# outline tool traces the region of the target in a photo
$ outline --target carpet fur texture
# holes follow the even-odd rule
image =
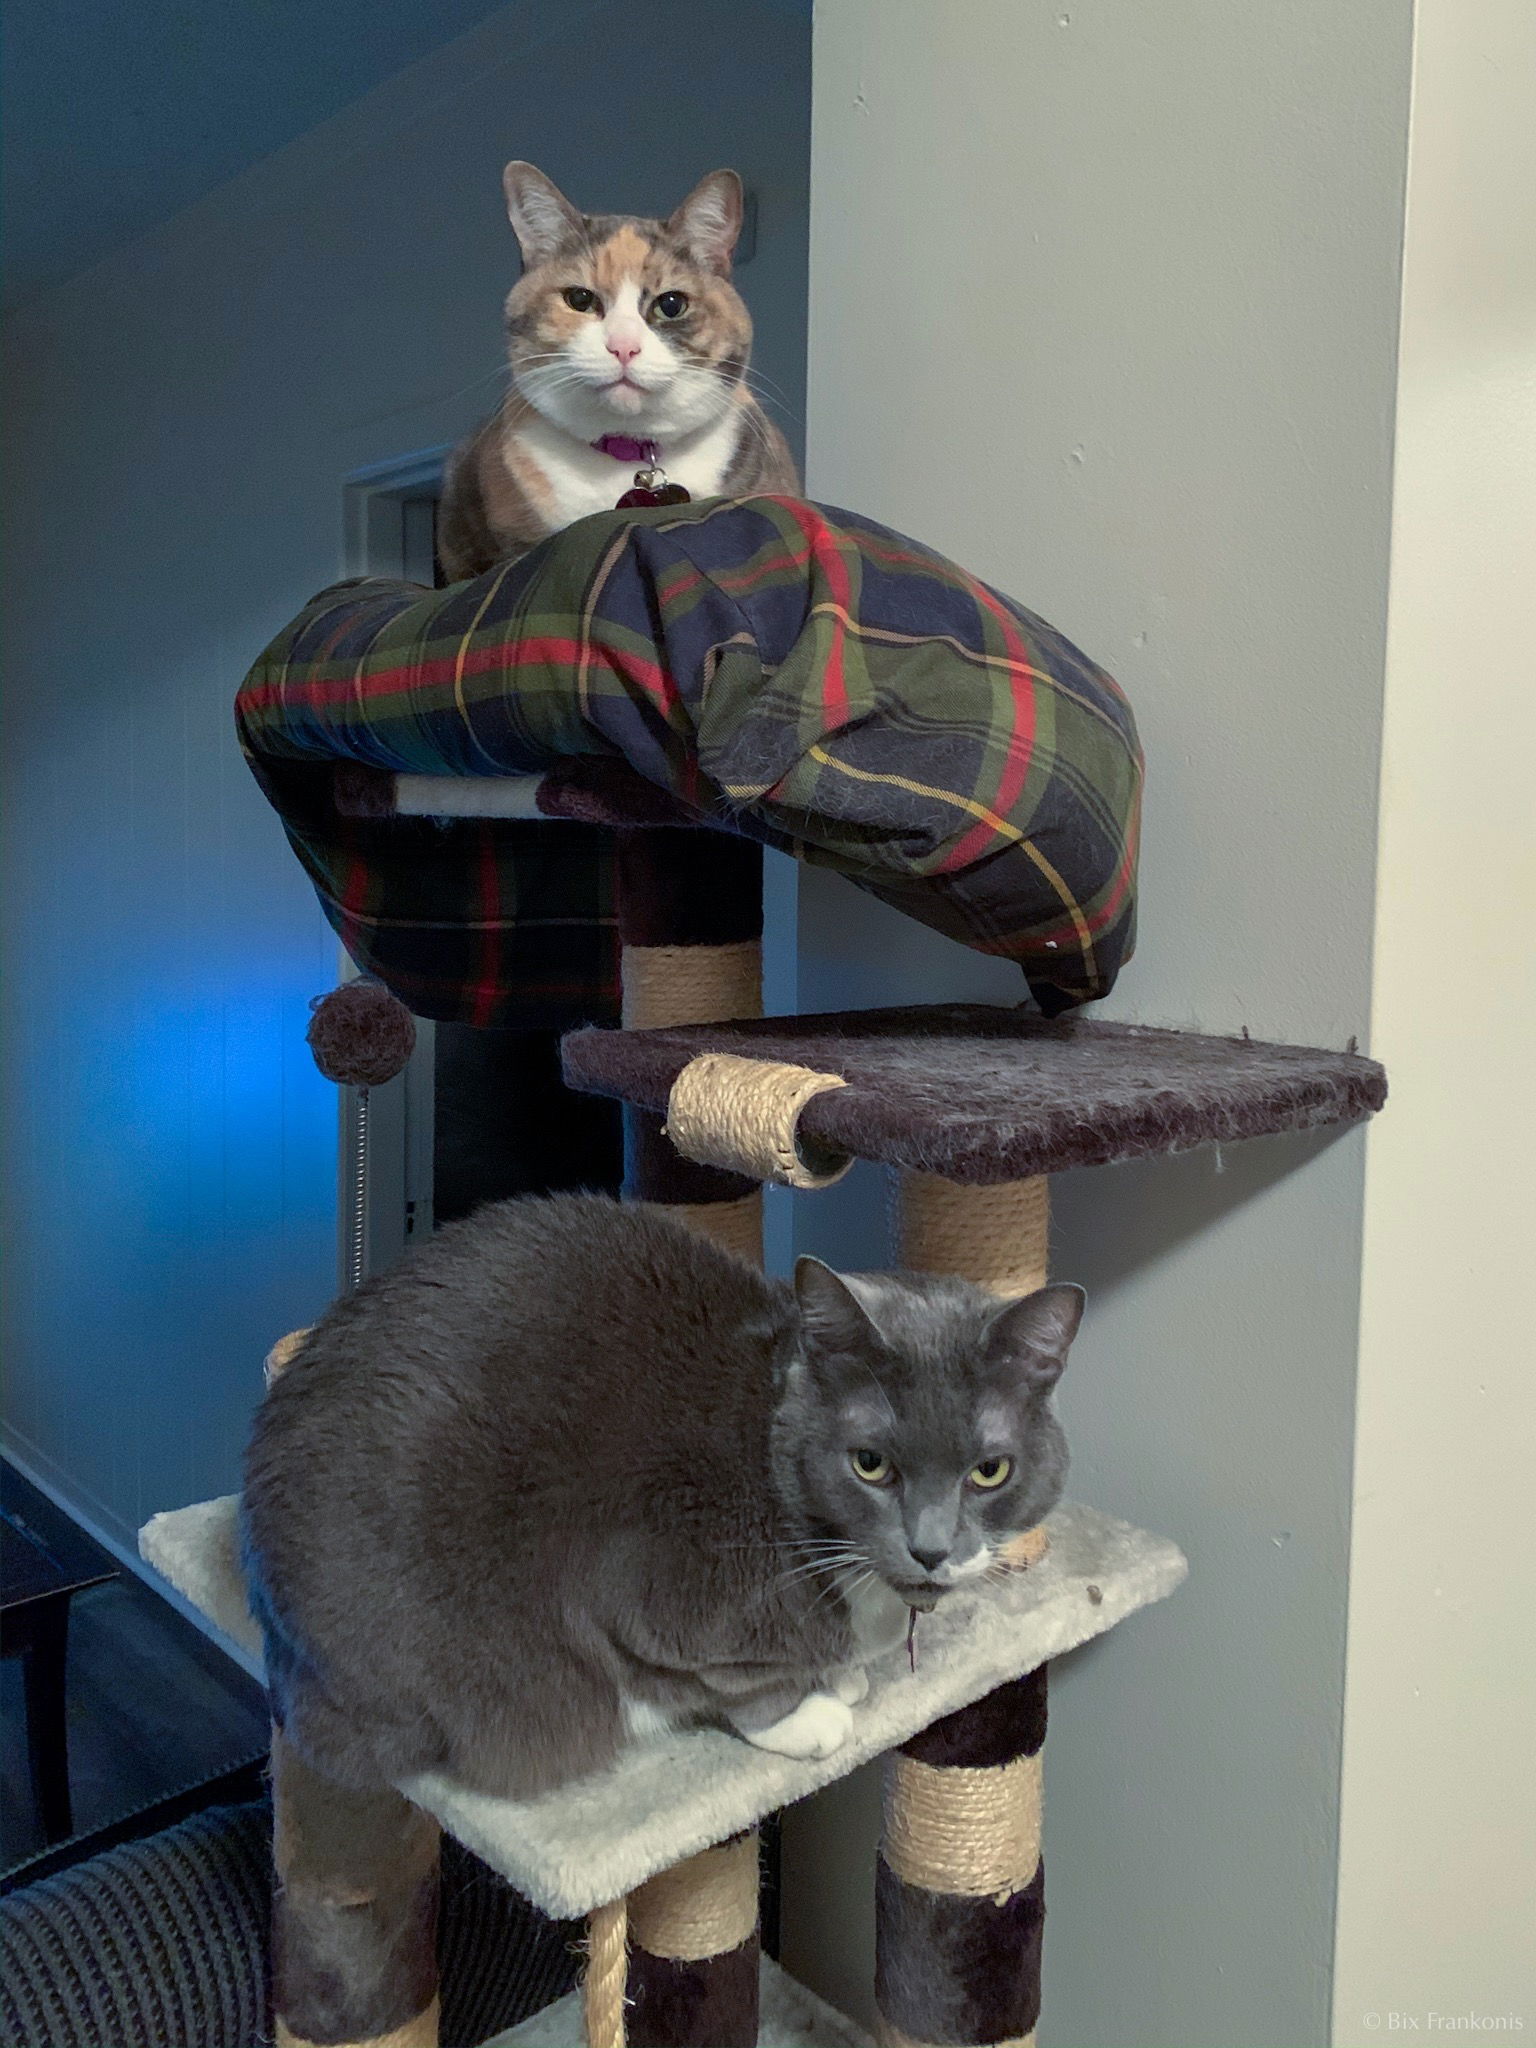
[[[681,1734],[629,1754],[613,1768],[536,1801],[512,1802],[474,1793],[433,1776],[412,1780],[400,1788],[535,1904],[556,1917],[572,1917],[627,1893],[659,1871],[746,1828],[910,1738],[934,1721],[1071,1648],[1104,1633],[1136,1610],[1167,1596],[1184,1580],[1188,1565],[1176,1545],[1076,1503],[1064,1503],[1047,1521],[1052,1547],[1044,1560],[1002,1587],[955,1593],[938,1612],[919,1621],[915,1673],[899,1652],[872,1671],[870,1697],[854,1711],[853,1737],[835,1756],[812,1762],[789,1760],[713,1730]],[[236,1498],[231,1496],[153,1517],[140,1534],[141,1555],[229,1636],[259,1656],[261,1646],[238,1564]]]
[[[987,1184],[1283,1132],[1354,1122],[1379,1110],[1387,1094],[1382,1066],[1358,1054],[1076,1018],[1048,1021],[1032,1010],[975,1005],[937,1005],[743,1021],[637,1032],[589,1028],[568,1035],[561,1051],[568,1085],[664,1112],[676,1076],[687,1062],[705,1051],[766,1059],[841,1075],[850,1085],[813,1097],[801,1113],[799,1129],[818,1148],[940,1175],[960,1183]]]

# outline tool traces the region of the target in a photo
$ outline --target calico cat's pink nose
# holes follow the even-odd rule
[[[605,344],[608,351],[616,357],[622,367],[626,368],[641,352],[642,338],[633,338],[627,334],[614,333],[605,336]]]

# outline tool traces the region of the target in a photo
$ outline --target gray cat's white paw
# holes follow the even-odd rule
[[[843,1745],[851,1732],[852,1720],[849,1705],[840,1699],[824,1693],[812,1693],[787,1715],[766,1728],[747,1734],[746,1739],[759,1748],[800,1760],[818,1760],[831,1755]]]
[[[838,1674],[832,1681],[831,1690],[836,1699],[850,1707],[859,1704],[867,1697],[869,1690],[868,1674],[862,1666],[852,1666]]]

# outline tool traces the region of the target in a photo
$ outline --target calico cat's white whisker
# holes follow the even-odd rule
[[[749,366],[737,377],[711,366],[710,372],[722,383],[733,390],[739,382],[756,395],[761,393],[787,409],[790,403],[789,396],[783,388],[753,366]]]
[[[453,401],[465,396],[496,380],[506,383],[511,379],[511,366],[503,361],[444,395],[445,401]]]

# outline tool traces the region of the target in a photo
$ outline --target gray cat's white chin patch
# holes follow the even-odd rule
[[[952,1568],[949,1586],[957,1586],[972,1580],[984,1577],[996,1562],[996,1553],[990,1549],[982,1549],[965,1562]]]

